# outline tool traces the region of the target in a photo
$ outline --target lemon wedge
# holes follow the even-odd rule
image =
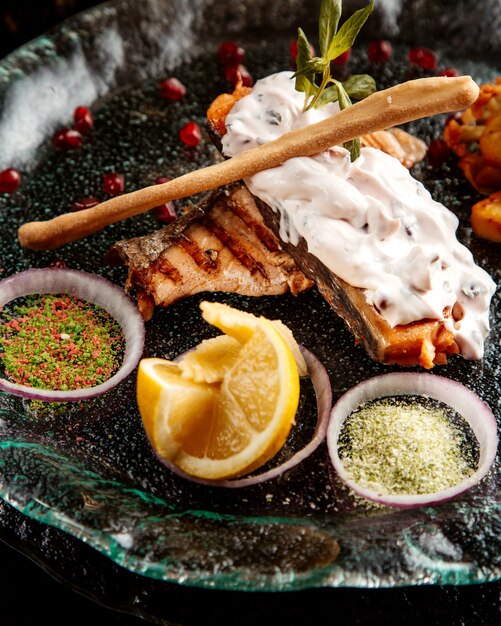
[[[176,363],[160,359],[145,359],[140,362],[137,383],[137,400],[145,430],[153,447],[159,456],[175,464],[190,475],[206,479],[220,479],[241,476],[261,466],[283,446],[293,423],[299,399],[299,380],[298,369],[291,348],[272,322],[225,306],[224,311],[224,328],[235,332],[203,343]],[[212,310],[218,303],[202,303],[203,316],[215,322],[220,319],[218,311]]]
[[[241,343],[245,343],[252,335],[256,326],[261,318],[257,317],[250,313],[238,310],[222,303],[203,301],[200,305],[203,318],[210,324],[216,327],[227,335],[234,338]],[[299,376],[305,376],[307,373],[307,365],[301,353],[298,345],[290,329],[279,320],[269,320],[286,343],[291,351],[296,362],[298,370]]]
[[[216,383],[222,381],[226,373],[231,369],[238,359],[242,344],[234,338],[226,335],[221,335],[216,337],[202,341],[196,348],[186,353],[178,364],[184,378],[198,382]]]
[[[211,421],[218,394],[218,390],[207,384],[199,384],[182,378],[181,371],[175,363],[159,358],[149,358],[140,361],[137,382],[137,402],[145,431],[155,451],[163,458],[174,459],[182,447],[185,440],[195,438],[199,419],[202,425]]]

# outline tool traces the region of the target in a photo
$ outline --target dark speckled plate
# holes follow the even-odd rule
[[[5,394],[0,396],[0,495],[26,515],[66,531],[135,573],[191,586],[237,590],[296,590],[312,587],[384,587],[417,584],[461,584],[499,579],[499,515],[495,472],[460,500],[432,508],[404,511],[368,507],[343,489],[331,475],[324,445],[300,466],[273,482],[237,491],[207,488],[178,479],[157,461],[145,438],[134,402],[135,381],[133,376],[102,398],[50,414],[38,414],[34,406]],[[148,233],[159,226],[151,215],[131,219],[52,254],[21,250],[16,240],[16,227],[28,220],[51,217],[67,210],[74,198],[101,194],[102,174],[114,170],[125,174],[127,191],[151,183],[159,176],[175,176],[214,161],[218,156],[206,136],[198,149],[185,149],[176,136],[182,123],[192,118],[203,124],[206,107],[216,95],[228,88],[214,52],[222,38],[236,38],[246,47],[248,68],[256,78],[289,66],[288,45],[299,22],[314,33],[314,10],[295,0],[225,2],[140,0],[117,0],[83,14],[5,59],[0,66],[0,167],[17,166],[25,173],[22,188],[13,196],[0,196],[0,263],[4,277],[30,267],[42,267],[60,257],[71,267],[99,273],[123,285],[125,269],[107,267],[102,257],[117,239]],[[442,3],[408,2],[398,11],[398,3],[383,3],[366,36],[394,36],[395,58],[385,67],[370,67],[363,43],[354,50],[348,70],[373,73],[381,88],[410,77],[406,57],[410,42],[433,45],[440,51],[440,66],[454,66],[485,82],[501,72],[491,59],[499,59],[500,41],[476,8],[474,38],[466,4],[462,20],[443,21],[437,12]],[[317,354],[329,370],[335,398],[358,381],[389,370],[369,360],[315,290],[299,297],[243,298],[225,294],[209,296],[253,312],[280,318],[290,325],[300,342]],[[478,199],[451,161],[434,170],[425,161],[414,174],[461,218],[459,236],[488,271],[499,272],[499,254],[494,245],[472,236],[468,220],[469,206]],[[212,334],[200,317],[197,296],[158,312],[148,324],[145,355],[172,358]],[[493,330],[482,363],[454,359],[436,372],[464,383],[497,409],[499,404],[499,339]],[[74,107],[83,104],[92,106],[97,126],[78,151],[57,153],[50,140],[55,130],[70,123]],[[314,418],[312,390],[304,383],[299,420],[304,424],[283,454],[300,446],[312,431]],[[171,73],[181,77],[189,92],[182,103],[166,103],[158,94],[157,81]],[[442,118],[413,123],[411,129],[426,140],[440,135]],[[498,9],[495,0],[483,3],[486,11]]]

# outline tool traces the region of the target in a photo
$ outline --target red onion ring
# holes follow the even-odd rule
[[[81,299],[103,308],[120,324],[125,337],[125,352],[123,362],[118,371],[105,382],[90,388],[63,391],[38,389],[15,383],[0,378],[0,390],[30,399],[56,402],[63,402],[84,400],[103,394],[126,378],[136,367],[142,355],[145,335],[144,322],[134,303],[122,289],[100,276],[76,270],[55,268],[43,268],[27,270],[0,281],[0,309],[16,298],[36,294],[42,295],[47,294],[64,293]]]
[[[458,382],[436,375],[424,373],[403,373],[397,372],[374,377],[357,385],[344,394],[333,407],[327,433],[327,442],[330,459],[339,477],[357,494],[369,500],[388,506],[404,508],[411,508],[442,503],[458,496],[480,482],[486,475],[495,459],[498,441],[496,420],[490,408],[476,395]],[[418,395],[432,398],[450,406],[467,421],[479,443],[480,454],[478,467],[474,474],[455,486],[435,493],[416,495],[385,495],[363,487],[352,480],[342,464],[338,454],[338,439],[344,422],[357,406],[365,402],[382,397],[396,395]]]
[[[289,459],[280,465],[261,474],[233,479],[202,479],[188,474],[171,462],[159,456],[157,457],[174,473],[180,477],[196,483],[214,487],[239,488],[255,485],[275,478],[298,465],[315,451],[325,438],[332,404],[332,392],[329,377],[324,367],[318,359],[304,347],[300,347],[308,369],[308,374],[311,378],[317,400],[317,424],[312,438],[307,445],[297,452]],[[180,359],[184,355],[180,355],[176,360]]]

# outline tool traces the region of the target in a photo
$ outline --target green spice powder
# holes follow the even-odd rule
[[[100,307],[67,295],[30,295],[11,302],[2,310],[0,320],[0,356],[3,364],[4,376],[13,382],[41,389],[60,390],[64,391],[92,387],[104,382],[113,375],[121,364],[125,342],[120,326],[113,317]]]
[[[464,431],[457,426],[440,406],[425,406],[417,399],[413,402],[400,401],[396,398],[385,398],[362,405],[347,418],[339,439],[339,455],[342,463],[356,483],[387,495],[422,494],[433,493],[456,485],[474,472],[475,461],[473,452]]]

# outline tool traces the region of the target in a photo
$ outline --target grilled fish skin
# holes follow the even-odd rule
[[[250,193],[240,184],[213,192],[204,202],[191,208],[172,224],[150,235],[117,242],[108,253],[108,261],[127,265],[129,270],[125,289],[135,292],[140,311],[146,320],[150,319],[156,306],[166,307],[178,300],[203,291],[235,293],[248,296],[277,295],[290,291],[295,294],[310,288],[314,283],[299,270],[290,255],[283,250],[279,240],[265,224]]]

